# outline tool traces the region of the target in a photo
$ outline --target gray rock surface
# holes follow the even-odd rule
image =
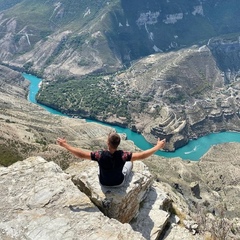
[[[91,200],[95,205],[99,207],[104,214],[111,218],[114,218],[118,220],[123,223],[129,223],[138,213],[140,206],[141,202],[146,198],[147,194],[151,187],[153,180],[153,178],[146,165],[141,162],[134,163],[133,170],[128,180],[123,187],[119,188],[108,187],[104,187],[99,184],[98,173],[98,166],[96,162],[86,161],[82,161],[84,162],[74,163],[65,171],[72,176],[72,181],[78,186],[80,190],[87,194]]]
[[[129,222],[132,227],[136,232],[140,232],[145,240],[155,240],[162,239],[165,233],[165,230],[171,226],[178,235],[184,238],[191,235],[191,239],[200,239],[198,235],[194,236],[189,230],[184,227],[177,228],[177,224],[173,224],[169,216],[177,218],[179,217],[172,213],[172,202],[176,201],[175,209],[182,207],[178,205],[180,201],[176,200],[177,197],[168,184],[168,187],[152,180],[152,176],[146,166],[143,162],[134,162],[134,167],[128,183],[124,186],[120,188],[104,187],[100,186],[97,174],[98,174],[98,165],[94,162],[84,161],[79,163],[74,163],[65,171],[72,176],[72,180],[83,192],[87,194],[93,203],[107,216],[111,218],[115,218],[122,222]],[[168,239],[173,239],[175,238],[168,237]]]
[[[161,159],[157,157],[154,157],[150,160],[144,161],[152,173],[153,171],[159,181],[167,183],[173,187],[175,194],[174,196],[170,190],[167,191],[172,199],[176,202],[181,213],[186,216],[189,215],[194,219],[199,221],[199,226],[204,228],[204,223],[203,219],[206,219],[206,213],[213,213],[214,223],[219,216],[220,218],[227,218],[232,224],[234,231],[232,239],[239,239],[240,234],[239,227],[239,219],[240,213],[239,204],[240,189],[239,185],[240,167],[240,152],[239,143],[226,143],[213,146],[198,162],[190,161],[183,161],[179,158],[167,159]],[[201,222],[198,218],[202,218]]]
[[[165,240],[204,240],[204,238],[199,236],[196,236],[191,233],[186,229],[178,225],[177,225],[170,227],[170,228],[166,233],[164,239]]]
[[[141,232],[143,236],[147,239],[154,239],[152,240],[158,239],[168,222],[170,217],[169,208],[171,205],[171,200],[165,191],[164,192],[159,183],[154,183],[149,192],[146,198],[141,205],[139,213],[136,217],[131,223],[131,225],[135,231]]]
[[[213,197],[208,193],[207,189],[204,189],[204,194],[202,194],[202,197],[210,202],[216,202],[212,204],[217,214],[218,214],[217,205],[224,204],[227,210],[225,214],[229,217],[240,217],[240,197],[240,152],[239,143],[227,143],[219,145],[213,146],[204,156],[199,163],[199,167],[202,175],[203,181],[211,190],[213,194]]]
[[[18,162],[7,168],[0,167],[0,182],[1,186],[0,197],[0,239],[5,240],[17,239],[40,240],[83,239],[96,240],[104,240],[109,239],[114,240],[131,239],[143,239],[139,233],[133,231],[129,224],[122,224],[116,220],[105,217],[84,193],[80,192],[72,182],[69,175],[63,172],[58,165],[52,162],[47,162],[40,157],[35,157],[19,162]]]

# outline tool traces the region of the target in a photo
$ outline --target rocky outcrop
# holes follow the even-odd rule
[[[170,211],[169,211],[171,207],[172,201],[164,190],[163,190],[161,185],[157,183],[154,183],[149,192],[144,200],[141,204],[138,215],[132,220],[131,225],[134,230],[142,233],[143,236],[147,239],[159,239],[160,236],[165,234],[164,232],[167,227],[170,221]]]
[[[129,224],[122,224],[116,220],[105,217],[84,193],[80,192],[72,182],[70,176],[64,173],[57,165],[52,162],[47,162],[43,159],[39,157],[35,157],[16,163],[10,167],[6,168],[2,167],[0,169],[1,182],[0,201],[0,239],[30,239],[34,240],[71,239],[89,239],[93,240],[100,239],[123,240],[122,239],[136,240],[145,239],[138,233],[133,231]]]
[[[191,231],[191,227],[179,227],[180,220],[176,215],[180,208],[179,201],[174,202],[178,198],[169,186],[153,181],[152,176],[145,164],[141,162],[134,162],[133,170],[128,180],[122,188],[104,187],[99,185],[98,172],[98,165],[94,162],[85,161],[83,162],[73,164],[65,171],[72,176],[72,180],[79,189],[86,194],[97,207],[108,217],[117,219],[121,222],[129,223],[135,231],[140,232],[145,240],[172,239],[172,234],[170,234],[170,229],[174,229],[175,234],[176,233],[184,239],[185,237],[189,239],[203,239],[198,235],[194,235]],[[184,218],[189,225],[192,226],[189,222],[190,216],[185,215]],[[173,201],[175,205],[173,206]]]
[[[161,183],[153,182],[152,176],[145,165],[141,162],[136,163],[131,176],[125,186],[119,188],[105,187],[101,187],[98,180],[96,163],[88,161],[72,164],[65,174],[56,163],[46,161],[40,157],[32,157],[22,161],[20,161],[7,168],[0,167],[1,184],[0,201],[1,206],[0,211],[0,239],[31,239],[35,240],[70,239],[89,239],[94,240],[98,239],[127,240],[144,240],[171,239],[170,229],[174,229],[174,232],[183,237],[188,237],[195,240],[202,239],[199,235],[193,235],[187,228],[182,227],[178,224],[180,220],[172,211],[173,207],[172,203],[175,198],[171,198],[174,194],[169,187]]]
[[[72,164],[66,171],[68,173],[72,176],[72,181],[78,186],[80,190],[86,193],[94,204],[99,207],[104,214],[111,218],[114,218],[123,223],[129,223],[138,213],[141,202],[146,198],[147,194],[151,187],[153,180],[152,176],[146,167],[143,163],[139,162],[134,165],[133,171],[129,177],[129,181],[127,181],[123,187],[119,188],[112,188],[104,187],[99,184],[98,173],[98,166],[96,162],[83,161],[85,162],[76,163]]]
[[[239,143],[226,143],[214,146],[203,156],[199,162],[183,161],[177,158],[169,159],[161,159],[154,157],[149,160],[145,161],[151,172],[155,172],[157,179],[161,182],[166,182],[173,187],[176,194],[174,196],[168,189],[169,197],[178,203],[178,208],[183,213],[191,216],[200,227],[197,231],[201,231],[200,229],[204,228],[213,234],[219,231],[221,224],[229,231],[227,236],[233,239],[238,239],[240,235],[239,226],[240,219],[239,218],[239,197],[240,153]],[[188,229],[195,229],[195,224],[191,223],[192,226]],[[171,230],[170,236],[177,228]],[[211,222],[206,224],[206,220],[207,219]],[[232,226],[232,231],[230,231],[231,227]],[[182,214],[178,214],[180,217]]]
[[[160,117],[156,118],[153,122],[151,122],[147,125],[146,126],[143,132],[144,137],[150,142],[154,144],[156,138],[152,136],[156,136],[162,139],[166,138],[166,143],[165,148],[168,150],[174,150],[183,146],[188,142],[187,133],[187,121],[177,117],[173,110],[167,107],[163,107],[159,113]]]
[[[59,220],[58,217],[66,214],[67,218],[69,213],[67,209],[71,208],[72,215],[77,216],[78,211],[82,214],[78,221],[77,228],[83,225],[82,220],[92,219],[87,228],[92,229],[91,224],[96,224],[95,213],[99,209],[104,212],[102,204],[112,203],[110,212],[105,210],[105,214],[120,214],[119,208],[126,212],[126,208],[134,216],[130,223],[133,229],[140,232],[145,239],[156,239],[160,236],[172,240],[175,233],[181,239],[199,239],[199,235],[192,235],[191,231],[196,232],[196,221],[191,220],[195,215],[194,206],[204,206],[208,212],[215,213],[217,218],[220,212],[218,208],[219,204],[226,204],[225,216],[229,219],[234,219],[233,228],[236,236],[239,231],[238,222],[238,201],[239,151],[238,144],[224,144],[213,148],[209,153],[204,156],[200,163],[188,162],[177,159],[166,160],[155,156],[145,162],[161,183],[154,182],[151,186],[152,176],[141,162],[134,170],[131,183],[119,192],[111,188],[109,192],[99,186],[96,163],[93,167],[94,162],[85,161],[77,164],[73,164],[69,169],[74,174],[64,174],[58,166],[52,162],[47,162],[40,158],[32,158],[15,164],[8,168],[0,167],[1,185],[1,220],[0,229],[3,229],[1,238],[5,239],[6,235],[15,236],[23,232],[31,239],[39,239],[34,234],[38,231],[53,237],[56,232],[51,224],[65,226],[65,221],[71,238],[71,229],[75,222],[73,219]],[[79,206],[79,198],[90,204],[90,215],[83,218],[84,212]],[[79,190],[68,192],[72,188],[70,178],[75,179],[75,183],[87,194],[82,195]],[[124,207],[119,200],[113,200],[114,196],[127,203]],[[141,193],[141,183],[145,183],[145,190]],[[65,195],[73,207],[67,206]],[[105,218],[98,217],[99,221],[108,222]],[[90,196],[91,201],[85,199],[85,195]],[[51,225],[46,229],[46,221]],[[169,183],[173,187],[174,192],[169,185],[163,182]],[[109,223],[117,229],[115,223]],[[134,239],[142,239],[134,236],[130,234]],[[98,203],[97,208],[91,203]],[[131,204],[132,199],[137,206]],[[50,214],[44,217],[40,214]],[[139,197],[143,201],[139,204]],[[67,179],[67,184],[62,178]],[[80,204],[85,205],[80,199]],[[64,207],[59,206],[59,201]],[[86,171],[81,170],[80,165]],[[26,232],[23,226],[27,226]],[[98,232],[99,228],[93,228]],[[59,157],[63,154],[59,152]],[[81,175],[81,179],[76,178]],[[130,206],[133,210],[129,210]]]

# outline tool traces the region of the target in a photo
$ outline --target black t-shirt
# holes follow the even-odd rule
[[[122,183],[124,179],[124,176],[122,172],[123,167],[126,161],[131,161],[132,153],[121,150],[117,150],[112,154],[107,150],[101,150],[99,151],[91,152],[91,159],[98,162],[100,171],[100,182],[102,185],[109,186],[113,186],[118,185]]]

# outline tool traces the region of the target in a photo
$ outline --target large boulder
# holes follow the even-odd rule
[[[159,183],[155,182],[151,188],[146,198],[141,205],[141,207],[138,215],[131,223],[131,225],[135,231],[141,232],[143,236],[147,239],[153,239],[151,240],[159,239],[159,237],[162,233],[166,226],[170,221],[170,214],[169,209],[171,208],[172,202],[167,193],[163,189]]]
[[[74,163],[65,171],[72,176],[72,181],[78,186],[80,190],[87,194],[93,203],[106,215],[111,218],[114,218],[123,223],[128,223],[137,215],[139,211],[140,203],[146,198],[147,194],[150,189],[153,182],[153,177],[144,163],[140,162],[134,162],[133,166],[133,170],[130,175],[128,180],[124,186],[120,188],[108,187],[104,187],[99,184],[99,180],[98,173],[99,172],[97,163],[92,161],[81,161],[83,162]]]
[[[0,239],[7,240],[15,239],[50,240],[73,239],[104,240],[108,239],[115,240],[130,239],[128,240],[139,239],[145,239],[138,233],[133,231],[129,224],[122,224],[116,220],[105,217],[84,193],[80,192],[72,182],[69,175],[65,174],[58,165],[52,162],[48,162],[40,157],[33,157],[21,162],[18,162],[7,168],[0,167],[0,182],[1,186],[0,197]]]

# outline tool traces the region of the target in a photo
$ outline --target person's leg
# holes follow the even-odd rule
[[[128,177],[130,174],[132,170],[133,166],[133,165],[132,161],[127,161],[124,166],[122,172],[124,175],[125,179],[128,178]]]
[[[131,172],[133,167],[133,163],[130,161],[128,161],[124,164],[122,172],[124,176],[124,179],[123,182],[119,185],[113,187],[121,187],[125,185],[126,181],[127,181],[129,176]]]

